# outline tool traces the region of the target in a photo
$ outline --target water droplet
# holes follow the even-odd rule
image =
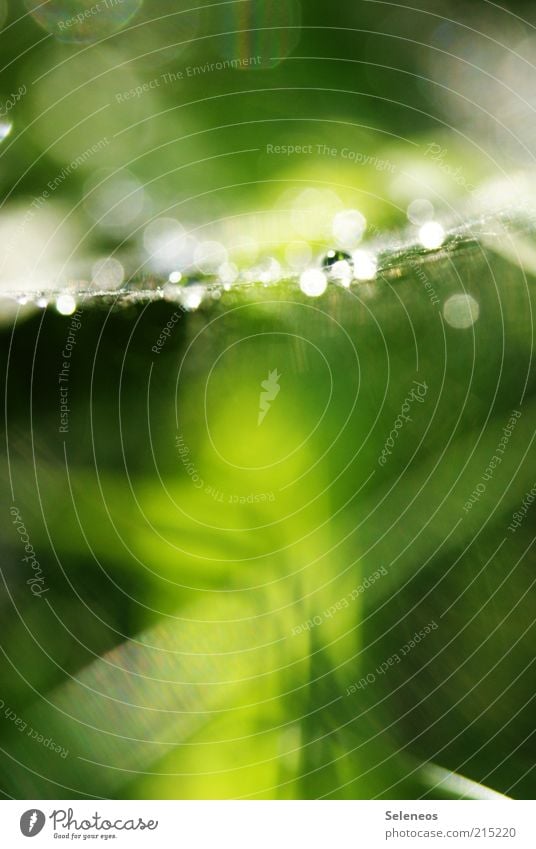
[[[367,250],[357,250],[352,254],[352,258],[354,267],[354,277],[360,281],[369,281],[375,279],[377,272],[377,261],[375,256]]]
[[[443,244],[445,237],[445,231],[441,224],[435,221],[428,221],[421,226],[419,230],[419,242],[427,249],[437,249]]]
[[[341,247],[349,249],[357,246],[361,240],[366,228],[366,218],[357,210],[344,210],[336,214],[333,220],[332,232],[337,242]]]
[[[471,295],[459,293],[452,296],[445,302],[443,309],[443,315],[446,322],[452,327],[456,329],[466,329],[472,326],[478,319],[480,311],[479,304]]]
[[[77,306],[75,298],[69,294],[63,294],[58,296],[56,300],[56,308],[58,312],[62,315],[67,316],[72,315],[76,310]]]
[[[330,249],[325,255],[322,260],[322,267],[325,269],[330,269],[337,263],[342,261],[346,261],[348,262],[351,258],[350,254],[344,252],[340,250]]]
[[[428,199],[419,198],[412,201],[407,208],[407,216],[410,222],[416,225],[421,225],[433,219],[434,215],[434,208],[432,204]]]
[[[179,284],[182,278],[182,273],[179,271],[174,271],[169,274],[169,282],[173,284]]]
[[[301,273],[299,284],[303,293],[311,297],[318,297],[326,291],[327,285],[327,277],[320,269],[309,269]]]
[[[349,288],[352,281],[353,273],[352,263],[344,259],[333,264],[330,270],[330,274],[331,278],[347,288]]]
[[[189,311],[194,311],[201,305],[205,292],[203,285],[193,284],[183,289],[181,293],[181,300],[184,308]]]

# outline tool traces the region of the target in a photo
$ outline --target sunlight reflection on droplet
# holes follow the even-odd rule
[[[353,273],[351,264],[346,260],[341,260],[336,262],[330,267],[329,272],[331,277],[345,287],[348,288],[351,284]]]
[[[68,294],[61,294],[56,300],[56,308],[58,312],[62,315],[67,316],[72,315],[76,310],[77,305],[75,299],[72,295]]]
[[[180,271],[174,271],[169,274],[169,275],[168,279],[171,284],[177,284],[181,281],[182,277],[182,275]]]
[[[317,269],[308,269],[301,274],[300,279],[300,288],[303,293],[311,297],[318,297],[326,291],[327,285],[327,277],[323,272]]]
[[[428,221],[419,228],[419,240],[423,247],[430,249],[437,249],[443,244],[445,237],[445,231],[441,224],[435,221]]]
[[[456,329],[466,329],[472,326],[478,319],[480,311],[479,304],[471,295],[461,293],[451,296],[445,303],[443,309],[443,315],[447,323],[452,327]]]
[[[377,272],[377,261],[374,255],[368,251],[364,250],[357,250],[352,254],[352,258],[354,267],[354,275],[357,280],[364,281],[374,280]]]
[[[361,240],[366,227],[366,218],[357,210],[343,210],[335,215],[332,226],[333,234],[338,243],[341,247],[350,248],[355,247]]]
[[[186,310],[194,311],[201,305],[205,291],[203,286],[199,285],[193,285],[185,288],[181,293],[181,298],[183,306]]]

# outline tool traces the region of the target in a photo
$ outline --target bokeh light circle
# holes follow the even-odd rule
[[[478,302],[471,295],[461,293],[451,296],[445,303],[443,310],[443,315],[446,322],[452,327],[456,329],[468,329],[479,319],[480,309]]]

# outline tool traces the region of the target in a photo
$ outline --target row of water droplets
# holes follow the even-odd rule
[[[298,288],[308,297],[317,298],[323,295],[330,285],[347,289],[357,285],[368,297],[375,293],[375,282],[382,276],[400,276],[400,270],[411,255],[413,263],[417,253],[421,256],[444,247],[449,240],[460,241],[460,231],[453,231],[448,235],[442,224],[435,220],[433,207],[427,199],[417,199],[410,204],[407,211],[408,219],[416,230],[417,238],[388,248],[361,245],[367,230],[367,221],[356,208],[336,212],[332,222],[333,246],[317,252],[315,259],[313,247],[305,242],[292,242],[286,247],[284,264],[271,255],[259,262],[241,269],[230,260],[224,245],[216,241],[197,242],[190,267],[169,269],[178,252],[184,251],[185,234],[180,224],[173,219],[161,218],[153,221],[144,229],[143,242],[145,253],[150,257],[153,273],[128,279],[124,264],[115,256],[100,258],[92,264],[90,281],[79,279],[63,287],[35,293],[11,293],[11,297],[20,305],[43,309],[51,305],[62,316],[72,315],[83,302],[112,299],[119,305],[140,301],[166,300],[179,305],[184,311],[191,312],[212,301],[220,299],[225,292],[251,286],[273,286],[283,281]],[[471,295],[460,293],[450,297],[443,306],[443,316],[450,325],[457,328],[471,327],[479,316],[479,305]]]
[[[117,256],[102,257],[93,262],[88,279],[74,279],[64,288],[72,290],[72,299],[77,290],[89,295],[135,294],[142,291],[185,302],[185,306],[195,309],[202,302],[193,293],[223,291],[245,284],[273,285],[282,280],[295,280],[305,294],[315,297],[323,294],[330,280],[348,288],[354,282],[374,281],[378,272],[378,254],[373,249],[360,246],[367,228],[366,219],[357,209],[338,211],[332,221],[333,246],[315,254],[314,248],[305,241],[292,241],[284,248],[284,261],[269,255],[243,269],[229,259],[228,251],[222,243],[212,240],[197,242],[187,234],[181,224],[173,218],[157,218],[146,226],[143,233],[144,269],[148,267],[151,271],[132,275],[135,279],[125,284],[127,276],[125,265]],[[418,244],[430,251],[443,245],[446,233],[442,225],[433,220],[433,208],[428,200],[419,200],[408,206],[408,218],[414,224],[419,224]],[[31,300],[39,307],[46,306],[57,287],[51,286],[49,299],[44,289],[36,298],[29,292],[17,294],[20,304]],[[68,302],[64,299],[59,302],[63,308]]]

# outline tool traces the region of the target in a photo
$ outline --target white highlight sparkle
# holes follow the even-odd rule
[[[67,294],[59,295],[56,301],[56,308],[58,312],[62,315],[67,316],[72,315],[76,310],[77,306],[75,298],[71,295]]]
[[[341,260],[334,263],[330,268],[330,276],[346,288],[349,288],[351,283],[353,274],[351,264],[346,260]]]
[[[203,286],[194,284],[185,288],[184,289],[181,294],[182,303],[184,308],[189,311],[194,311],[201,305],[205,291]]]
[[[318,297],[326,291],[327,285],[327,277],[323,272],[317,269],[308,269],[301,274],[299,284],[303,293],[311,297]]]
[[[376,277],[377,269],[377,261],[375,256],[367,250],[357,250],[352,254],[352,258],[354,267],[354,276],[357,280],[364,281],[372,280]]]
[[[428,221],[421,226],[419,230],[419,241],[426,249],[437,249],[443,244],[445,237],[445,233],[444,229],[440,223],[435,221]]]

